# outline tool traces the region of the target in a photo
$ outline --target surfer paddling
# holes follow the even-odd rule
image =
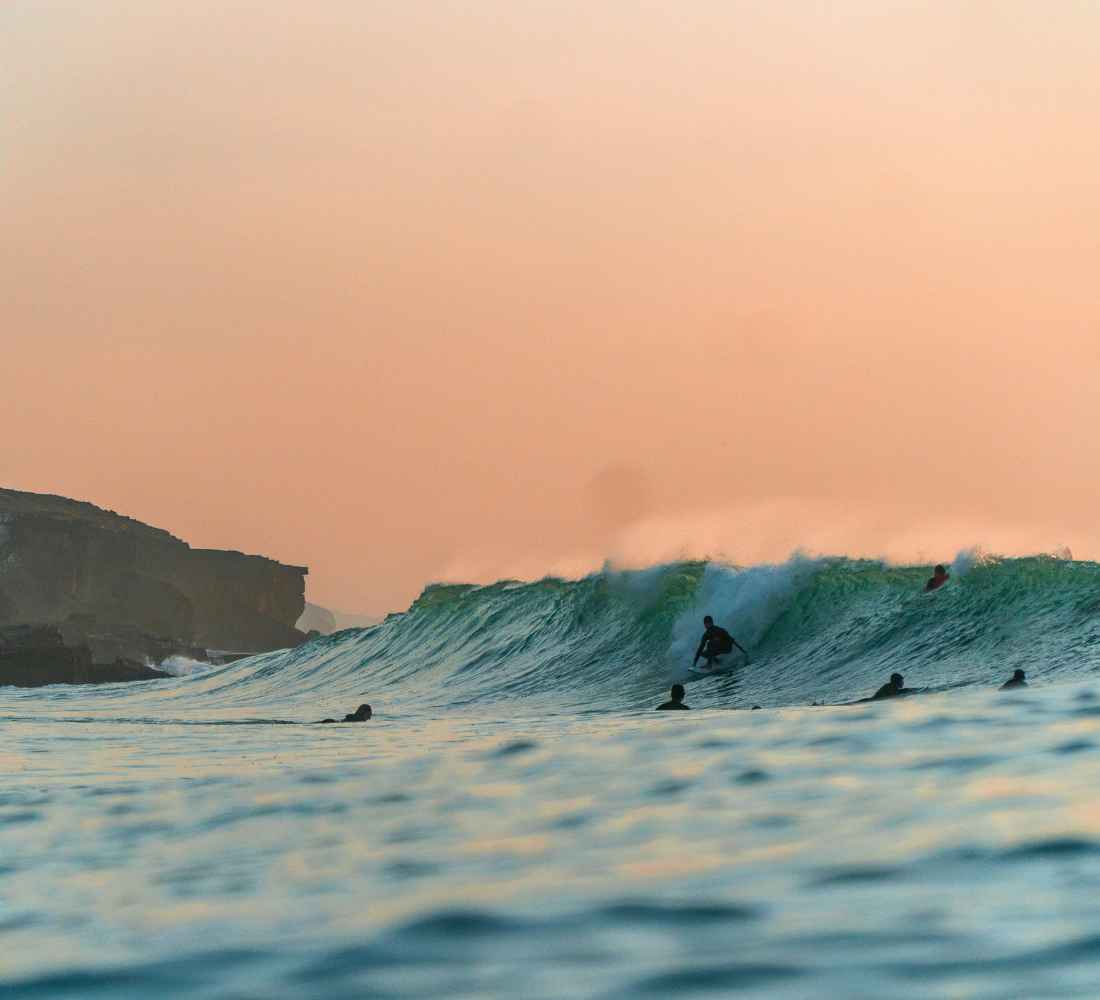
[[[718,657],[730,653],[735,646],[745,656],[747,662],[748,655],[727,630],[715,625],[712,617],[708,615],[703,618],[705,630],[694,658],[692,666],[694,666],[702,656],[705,660],[705,669],[713,669],[716,664]]]
[[[322,719],[320,723],[334,723],[338,721],[349,722],[364,722],[370,720],[373,714],[370,704],[361,704],[354,713],[348,714],[342,720],[338,720],[330,718]]]
[[[951,579],[944,565],[941,564],[934,567],[934,574],[927,582],[924,588],[925,592],[930,592],[938,589]]]
[[[896,697],[909,693],[908,689],[904,688],[904,679],[902,675],[898,673],[893,673],[888,682],[879,688],[868,700],[872,701]]]
[[[666,711],[669,710],[689,710],[689,706],[683,703],[685,692],[683,685],[679,684],[673,684],[669,693],[672,699],[658,706],[656,710]]]

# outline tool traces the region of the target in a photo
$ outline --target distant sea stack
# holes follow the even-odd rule
[[[296,623],[296,627],[307,633],[315,632],[324,635],[329,635],[338,630],[335,616],[329,609],[307,602],[301,616]]]
[[[297,622],[297,628],[304,632],[316,632],[322,635],[327,635],[349,628],[366,628],[378,624],[382,619],[377,616],[336,611],[307,602],[303,613]]]
[[[297,645],[305,636],[293,626],[303,612],[306,568],[286,565],[265,557],[232,551],[196,549],[167,532],[87,503],[51,495],[0,489],[0,625],[29,624],[58,626],[68,644],[86,643],[94,649],[96,636],[109,647],[108,653],[132,659],[134,648],[154,647],[153,652],[189,651],[193,648],[257,652]]]

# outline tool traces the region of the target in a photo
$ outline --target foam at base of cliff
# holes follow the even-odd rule
[[[928,568],[892,566],[869,560],[797,557],[784,564],[743,568],[701,563],[674,564],[638,571],[602,573],[577,581],[500,582],[489,586],[439,585],[428,587],[407,612],[374,627],[319,638],[298,648],[256,657],[191,679],[179,696],[199,706],[251,706],[268,712],[276,708],[382,701],[392,713],[497,704],[500,711],[620,710],[648,708],[671,681],[684,677],[706,612],[728,627],[750,652],[752,664],[725,677],[691,683],[688,700],[693,706],[805,705],[815,700],[843,701],[868,695],[894,670],[904,672],[908,686],[940,690],[966,685],[992,685],[1020,665],[1035,679],[1081,676],[1100,668],[1100,565],[1045,557],[983,560],[936,593],[923,594]]]
[[[155,668],[172,676],[180,677],[198,675],[217,669],[218,665],[178,655],[168,657]]]

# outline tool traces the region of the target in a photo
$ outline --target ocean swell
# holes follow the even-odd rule
[[[628,571],[607,570],[580,580],[503,581],[485,586],[442,584],[428,587],[407,611],[370,628],[347,630],[289,649],[156,685],[175,685],[173,709],[231,708],[300,713],[305,705],[339,707],[367,700],[387,706],[384,712],[427,713],[478,706],[494,712],[534,714],[564,710],[624,711],[649,708],[673,680],[689,679],[688,700],[694,707],[788,706],[855,699],[870,693],[894,670],[905,673],[907,686],[937,691],[966,686],[991,686],[1019,666],[1035,681],[1088,674],[1100,665],[1100,565],[1042,556],[1014,559],[965,556],[949,585],[930,595],[922,591],[928,568],[887,565],[879,561],[797,556],[784,563],[742,568],[715,563],[686,562]],[[691,680],[686,676],[705,614],[712,614],[750,652],[751,662],[726,676]]]

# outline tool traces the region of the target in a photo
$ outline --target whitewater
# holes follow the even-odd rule
[[[129,684],[0,691],[0,981],[6,997],[721,997],[1090,997],[1100,995],[1100,816],[1093,785],[1100,754],[1100,565],[1049,556],[1009,559],[966,552],[956,558],[947,587],[924,594],[929,568],[799,555],[782,564],[740,568],[705,561],[601,572],[583,579],[429,586],[404,614],[219,668],[175,660],[170,679]],[[750,663],[719,677],[687,675],[707,613],[749,650]],[[919,694],[887,703],[843,705],[872,694],[896,670]],[[691,713],[653,713],[675,681],[685,681]],[[364,725],[315,726],[366,701],[376,716]],[[1018,667],[1032,686],[1016,693],[996,689]]]

